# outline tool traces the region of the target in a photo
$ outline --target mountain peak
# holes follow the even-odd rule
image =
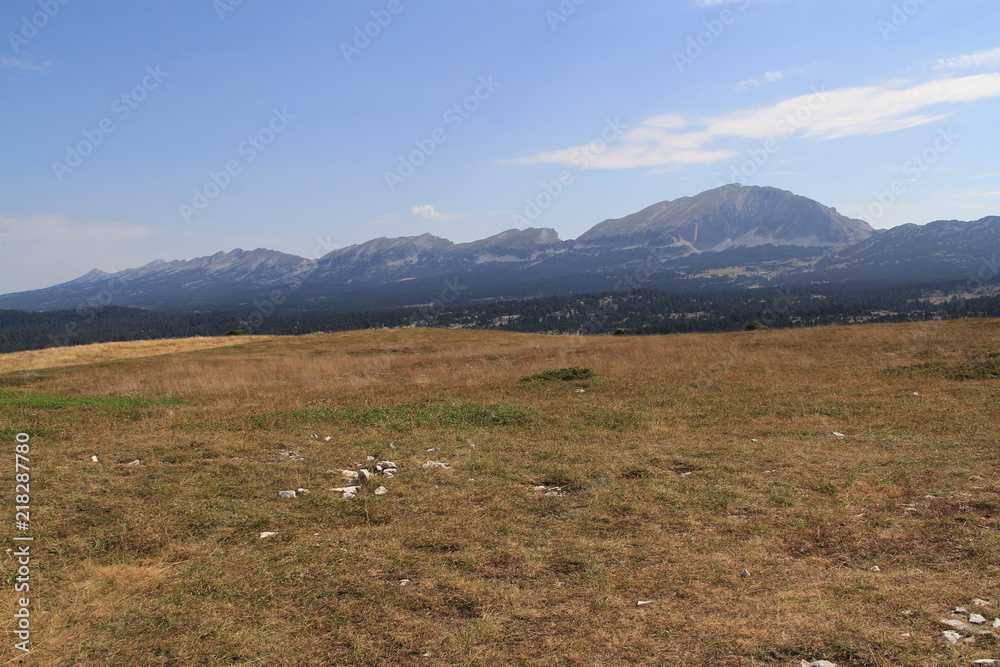
[[[778,188],[729,184],[693,196],[663,201],[626,217],[602,222],[577,239],[577,244],[584,246],[675,246],[697,252],[723,250],[732,247],[750,247],[769,244],[814,247],[849,245],[870,237],[874,231],[866,222],[848,218],[815,201]]]

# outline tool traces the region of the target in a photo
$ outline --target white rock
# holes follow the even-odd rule
[[[952,644],[957,644],[961,640],[962,636],[958,633],[954,631],[944,631],[941,636],[948,642]]]
[[[740,572],[740,577],[744,578],[751,577],[750,572],[746,569],[745,569]]]
[[[95,463],[97,463],[99,460],[97,456],[95,455],[94,455],[90,457],[90,460]]]
[[[372,476],[368,471],[364,469],[360,469],[358,472],[358,481],[363,484],[367,482]]]
[[[979,598],[974,598],[972,602],[973,602],[974,605],[979,606],[986,607],[990,605],[990,602]]]
[[[380,486],[375,489],[374,494],[377,495],[384,495],[388,493],[388,489],[384,486]]]
[[[329,442],[333,440],[332,436],[325,436],[322,440],[325,442]]]
[[[374,461],[375,459],[375,457],[371,455],[367,455],[369,456],[366,456],[366,461],[369,462]]]
[[[310,493],[309,489],[302,488],[298,488],[297,491],[298,494],[303,495]]]
[[[446,469],[450,468],[450,465],[446,463],[438,461],[428,461],[421,466],[424,469],[441,468]]]
[[[986,623],[986,618],[979,614],[974,613],[969,615],[969,622],[975,624],[982,624]]]
[[[429,448],[425,451],[429,452],[432,452],[439,451],[439,448],[437,447],[431,447],[433,448]]]
[[[278,534],[275,532],[264,531],[260,533],[259,538],[268,538]]]
[[[968,610],[964,607],[955,607],[952,613],[955,614],[969,614]]]
[[[310,435],[311,438],[317,438],[319,437],[317,433],[316,435],[315,433]]]
[[[329,489],[328,491],[338,493],[355,493],[359,490],[359,486],[347,486],[343,487],[338,487]]]
[[[355,480],[359,478],[359,474],[358,471],[350,470],[342,470],[341,472],[344,477],[350,480]]]
[[[995,618],[993,622],[992,627],[996,628],[1000,628],[1000,618]]]
[[[392,478],[396,475],[393,469],[388,469],[384,471],[383,472],[383,476],[387,478]]]
[[[875,565],[870,568],[870,571],[876,573],[881,572],[881,570],[879,566]]]
[[[637,607],[639,607],[647,605],[652,603],[652,601],[650,600],[639,600],[641,601],[637,601]]]
[[[993,659],[978,659],[971,663],[973,667],[992,667],[1000,664],[1000,661]]]
[[[347,500],[351,500],[355,498],[356,498],[356,493],[352,492],[344,492],[342,496],[343,499]]]
[[[138,459],[136,459],[126,465],[131,466],[137,466],[141,465],[141,461]]]
[[[398,585],[401,586],[405,586],[411,583],[411,580],[407,579],[402,579],[398,581]]]
[[[916,396],[920,396],[920,392],[913,392],[913,395]]]
[[[292,490],[288,490],[284,491],[280,491],[278,495],[282,499],[293,499],[297,497],[296,491]]]
[[[845,437],[844,433],[834,432],[831,434],[837,437]]]
[[[576,393],[585,393],[585,389],[579,388],[580,389],[576,389]]]
[[[835,663],[825,660],[819,660],[811,662],[808,662],[804,660],[800,660],[800,667],[838,667]]]
[[[383,460],[379,464],[384,470],[393,469],[397,469],[398,467],[396,463],[392,461]]]

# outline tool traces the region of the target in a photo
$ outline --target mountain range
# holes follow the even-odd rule
[[[328,309],[469,303],[534,296],[607,291],[643,287],[673,290],[836,284],[864,286],[911,285],[955,281],[956,285],[999,274],[996,258],[1000,248],[1000,217],[992,216],[975,221],[941,221],[879,230],[808,198],[775,188],[732,184],[654,205],[625,217],[602,221],[574,240],[561,240],[554,229],[511,229],[482,240],[458,244],[433,235],[377,239],[333,251],[315,260],[267,249],[235,250],[189,260],[160,261],[110,274],[96,269],[74,280],[48,288],[0,296],[0,308],[27,310],[72,309],[110,304],[163,310],[282,309]]]

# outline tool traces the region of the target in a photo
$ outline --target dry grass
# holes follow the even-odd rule
[[[86,345],[59,347],[4,354],[0,354],[0,373],[8,373],[14,371],[33,371],[39,369],[106,362],[149,356],[167,354],[241,344],[258,340],[266,340],[270,338],[265,336],[204,337],[108,343],[99,343]]]
[[[1000,606],[1000,483],[997,476],[1000,384],[983,369],[1000,353],[1000,320],[704,335],[582,338],[418,329],[238,341],[246,345],[154,355],[155,347],[44,370],[27,377],[0,356],[0,431],[12,450],[14,433],[32,434],[35,665],[633,665],[797,665],[799,659],[830,659],[842,666],[959,665],[1000,653],[997,644],[945,646],[936,619],[977,596]],[[323,490],[343,483],[335,471],[384,450],[401,466],[387,496],[345,500]],[[596,377],[554,382],[520,382],[523,376],[569,367],[593,368]],[[279,501],[277,491],[301,486],[313,492],[293,501]],[[428,458],[450,462],[451,470],[421,470]],[[533,485],[561,486],[564,495],[544,496]],[[12,585],[0,597],[13,610]],[[9,640],[2,655],[17,659]]]

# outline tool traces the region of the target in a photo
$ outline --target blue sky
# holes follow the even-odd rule
[[[3,0],[0,11],[0,293],[54,285],[96,268],[113,271],[164,259],[185,259],[229,249],[266,247],[308,257],[380,236],[435,234],[461,243],[515,227],[549,227],[572,239],[598,222],[733,181],[790,189],[879,227],[999,214],[1000,3],[989,0],[615,0],[300,0]]]

